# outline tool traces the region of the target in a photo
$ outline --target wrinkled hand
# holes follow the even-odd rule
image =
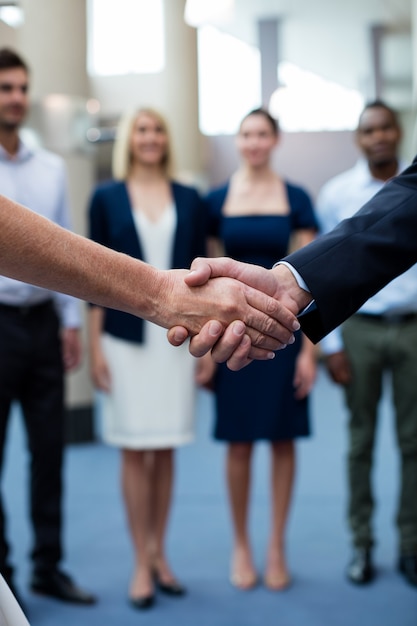
[[[245,323],[237,319],[225,327],[216,320],[211,320],[203,326],[200,332],[190,340],[190,351],[193,356],[200,357],[211,351],[212,358],[217,363],[227,362],[229,369],[237,371],[255,360],[266,360],[275,358],[274,352],[253,346],[250,338],[246,331]],[[190,335],[184,327],[173,327],[168,332],[168,339],[173,346],[180,346]]]
[[[188,329],[190,336],[199,334],[204,326],[202,334],[191,350],[195,356],[200,356],[212,348],[224,331],[223,347],[229,343],[235,348],[243,340],[246,352],[251,351],[250,358],[273,358],[273,352],[282,348],[294,341],[293,331],[299,329],[299,324],[294,314],[275,299],[265,292],[272,289],[273,279],[265,269],[257,267],[267,280],[268,288],[263,291],[233,278],[223,276],[221,267],[208,281],[210,266],[207,271],[203,271],[201,275],[196,271],[191,273],[192,279],[186,281],[181,273],[183,286],[188,290],[181,295],[177,282],[167,290],[167,306],[171,312],[171,317],[177,321],[175,328],[165,322],[161,325],[171,326],[168,336],[172,345],[179,345],[188,335],[184,329]],[[215,356],[216,360],[223,360],[220,347]],[[169,272],[169,279],[176,279],[180,275]],[[182,317],[184,321],[180,323],[184,328],[178,328],[178,322]],[[244,339],[245,327],[250,340]],[[162,313],[158,310],[158,320]],[[204,259],[203,268],[207,267]],[[170,290],[174,296],[170,298]],[[210,321],[209,325],[203,326]]]
[[[284,315],[285,308],[296,314],[312,300],[312,296],[300,288],[290,270],[284,265],[279,265],[269,270],[256,265],[239,262],[227,257],[211,259],[198,258],[193,261],[190,272],[185,279],[188,285],[193,286],[203,284],[210,278],[221,276],[228,276],[236,279],[280,301],[283,306],[278,310]],[[280,321],[284,323],[284,318]]]
[[[187,284],[194,287],[205,283],[211,278],[219,276],[229,276],[266,294],[275,300],[276,306],[274,317],[277,324],[283,328],[291,331],[289,338],[286,342],[281,337],[281,342],[276,349],[280,349],[295,340],[291,332],[299,329],[299,324],[294,315],[311,301],[311,296],[299,288],[291,272],[286,267],[281,265],[270,270],[254,265],[242,263],[229,258],[222,258],[210,259],[199,258],[193,262],[190,273],[185,278]],[[252,330],[246,325],[246,335],[244,325],[240,322],[235,321],[233,325],[223,329],[218,326],[207,325],[195,336],[190,339],[190,352],[195,356],[200,356],[210,350],[214,359],[218,362],[226,361],[229,368],[237,371],[255,359],[264,359],[273,358],[273,354],[265,349],[261,341],[254,341]],[[177,327],[171,329],[168,334],[168,338],[173,345],[179,345],[187,336],[183,329]]]
[[[351,372],[350,363],[344,350],[327,355],[325,358],[326,367],[330,377],[336,383],[345,386],[351,381]]]

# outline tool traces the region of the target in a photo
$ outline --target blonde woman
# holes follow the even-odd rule
[[[182,596],[186,591],[172,572],[165,550],[165,537],[170,507],[174,473],[174,449],[193,440],[194,389],[194,361],[185,345],[176,349],[167,343],[165,330],[128,314],[93,306],[90,311],[90,336],[92,377],[96,387],[104,392],[103,422],[103,437],[106,442],[121,449],[122,489],[134,552],[135,563],[129,591],[129,600],[134,608],[145,609],[154,605],[155,588],[173,596]],[[197,255],[205,254],[205,215],[201,198],[195,189],[172,181],[172,149],[167,125],[160,113],[151,109],[142,109],[122,120],[114,147],[113,160],[113,180],[98,186],[92,196],[89,213],[90,237],[101,244],[145,261],[160,269],[186,268]]]

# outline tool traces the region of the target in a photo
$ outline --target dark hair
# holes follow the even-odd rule
[[[242,120],[240,126],[241,127],[244,121],[250,117],[255,115],[262,116],[270,125],[274,135],[278,135],[280,131],[279,126],[278,120],[271,115],[266,109],[261,108],[257,108],[252,110],[247,114],[245,116]]]
[[[9,48],[5,47],[0,49],[0,71],[3,70],[15,68],[20,68],[24,69],[29,74],[29,68],[25,61],[13,50]]]
[[[365,112],[370,109],[378,108],[382,108],[386,110],[392,117],[396,125],[400,126],[398,115],[397,111],[391,107],[385,102],[381,99],[376,99],[371,101],[366,104],[359,117],[358,128],[359,128],[361,123],[362,117]]]

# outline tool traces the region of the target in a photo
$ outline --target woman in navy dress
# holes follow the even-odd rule
[[[267,554],[264,581],[268,589],[279,590],[287,587],[290,581],[284,550],[284,537],[291,496],[295,465],[294,438],[309,436],[308,395],[315,379],[315,355],[313,345],[298,333],[295,343],[276,355],[272,361],[257,361],[238,372],[231,372],[224,363],[219,365],[213,377],[216,397],[215,439],[228,442],[227,463],[227,477],[234,535],[234,546],[231,564],[231,583],[241,589],[250,589],[257,582],[248,533],[247,520],[250,485],[250,467],[254,441],[270,441],[271,455],[271,491],[272,525]],[[285,181],[270,166],[271,155],[279,140],[279,130],[275,119],[261,108],[248,114],[241,123],[236,142],[243,163],[226,185],[211,192],[208,196],[210,219],[210,236],[222,245],[222,250],[212,248],[211,253],[222,253],[242,261],[257,264],[269,268],[291,248],[303,246],[314,238],[317,226],[310,198],[304,190]],[[209,379],[212,374],[208,360],[204,359],[206,371],[200,375],[199,380]]]

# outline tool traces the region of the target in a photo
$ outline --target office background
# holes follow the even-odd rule
[[[30,64],[32,108],[27,137],[63,155],[69,170],[70,194],[76,232],[85,234],[85,211],[91,190],[97,180],[109,176],[112,139],[119,115],[139,105],[152,105],[165,113],[172,127],[178,177],[204,188],[224,181],[237,165],[233,136],[240,119],[249,108],[263,104],[277,111],[284,131],[281,147],[276,157],[281,172],[290,179],[301,181],[314,197],[325,180],[350,166],[358,158],[352,135],[352,122],[362,102],[380,96],[399,110],[404,129],[403,156],[410,160],[416,151],[417,29],[417,0],[352,0],[348,3],[301,0],[226,0],[208,3],[197,0],[156,0],[150,3],[142,0],[35,0],[1,0],[0,5],[0,43],[18,49]],[[92,393],[86,364],[68,378],[67,404],[71,412],[69,439],[74,440],[93,437],[91,418]],[[287,120],[288,132],[275,102],[282,96],[288,98],[292,93],[299,108],[298,119]],[[111,68],[107,71],[105,59],[94,68],[92,47],[99,42]],[[151,15],[160,22],[162,41],[157,41],[158,33],[141,26]],[[350,124],[335,118],[343,105],[348,111],[352,101]],[[20,10],[20,22],[6,23],[10,8]],[[305,73],[302,88],[288,73],[290,69]],[[159,65],[152,71],[152,53],[161,46]],[[103,17],[100,31],[99,16],[107,9],[112,12]],[[291,100],[283,116],[295,108]],[[341,93],[333,99],[335,88]],[[326,120],[333,123],[325,129]],[[304,119],[308,128],[301,128]]]

